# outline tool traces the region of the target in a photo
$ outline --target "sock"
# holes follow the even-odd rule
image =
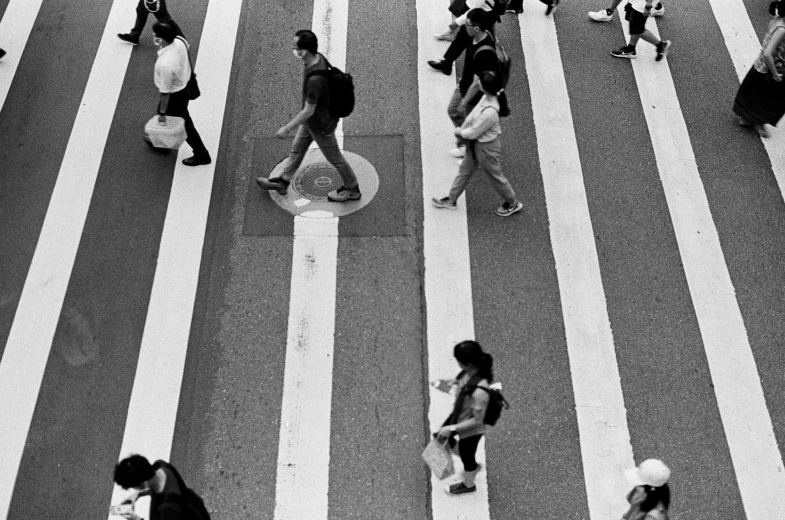
[[[475,479],[479,471],[479,468],[473,471],[464,471],[463,480],[464,485],[468,488],[471,488],[475,486]]]

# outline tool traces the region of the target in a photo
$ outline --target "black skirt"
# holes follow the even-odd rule
[[[776,125],[785,113],[785,80],[776,83],[767,73],[758,72],[753,66],[746,75],[740,86],[735,99],[733,110],[737,115],[751,123],[757,125],[767,124]]]

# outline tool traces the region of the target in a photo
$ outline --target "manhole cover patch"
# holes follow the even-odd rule
[[[343,185],[343,181],[339,173],[332,165],[327,162],[317,162],[300,168],[296,173],[293,179],[292,185],[297,193],[301,196],[312,201],[327,201],[327,194]]]

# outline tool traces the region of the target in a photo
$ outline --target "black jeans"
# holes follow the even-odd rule
[[[471,42],[471,38],[466,30],[465,26],[461,26],[458,31],[453,41],[445,52],[443,60],[448,63],[451,64],[455,62],[465,50]],[[494,28],[495,30],[495,23],[492,23],[489,32],[495,37]]]
[[[186,136],[186,141],[191,147],[195,156],[209,154],[198,132],[188,111],[188,105],[189,101],[187,89],[183,90],[170,94],[166,112],[167,116],[183,117],[185,124]],[[160,111],[160,103],[159,105],[159,113]]]
[[[131,35],[138,38],[141,34],[144,28],[150,13],[146,7],[144,0],[139,0],[136,10],[137,15],[135,24],[133,28],[130,32]],[[171,24],[175,29],[178,36],[184,37],[182,31],[176,22],[172,18],[168,11],[166,4],[166,0],[160,0],[159,9],[153,13],[157,20],[161,22],[165,22]]]
[[[475,471],[478,467],[475,457],[476,452],[479,442],[482,438],[482,434],[466,438],[462,438],[459,440],[458,447],[460,457],[465,471]]]

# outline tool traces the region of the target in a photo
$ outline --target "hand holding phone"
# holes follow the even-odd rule
[[[123,504],[114,505],[110,506],[109,515],[122,516],[127,518],[131,516],[131,515],[136,516],[134,513],[134,505],[131,503],[121,503]]]
[[[431,381],[431,385],[435,388],[445,393],[450,393],[455,383],[451,380],[440,379],[438,380]]]

